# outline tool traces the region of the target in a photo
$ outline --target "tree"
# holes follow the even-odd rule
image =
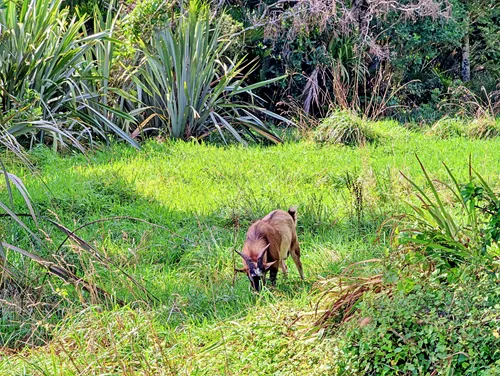
[[[464,17],[463,21],[465,29],[465,33],[462,42],[462,54],[461,73],[462,81],[467,82],[471,80],[471,38],[473,43],[482,46],[481,52],[486,54],[490,64],[495,65],[491,69],[498,70],[500,54],[500,42],[499,38],[500,32],[500,12],[498,2],[494,0],[460,0],[460,4],[464,10]],[[475,61],[479,65],[481,61]]]

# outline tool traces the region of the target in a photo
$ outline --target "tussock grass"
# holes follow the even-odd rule
[[[434,123],[430,129],[425,133],[432,136],[436,136],[445,139],[455,137],[459,137],[466,136],[467,132],[466,125],[462,119],[446,117],[443,118]]]
[[[485,139],[497,137],[500,135],[500,124],[499,120],[492,116],[481,116],[483,117],[478,117],[470,121],[465,119],[445,117],[437,121],[431,128],[427,130],[426,134],[432,136],[436,136],[443,139],[446,139],[454,137],[468,137],[474,139]]]
[[[343,111],[335,111],[321,122],[314,132],[314,138],[317,142],[333,144],[341,144],[353,146],[362,145],[375,141],[382,136],[373,128],[372,123],[363,119],[354,113]]]
[[[496,119],[492,117],[482,117],[473,120],[470,125],[469,132],[469,136],[472,138],[486,139],[489,138],[498,137],[500,134],[500,119]]]

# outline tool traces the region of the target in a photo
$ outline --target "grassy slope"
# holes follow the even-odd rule
[[[104,374],[140,373],[161,374],[305,374],[325,374],[334,369],[335,343],[307,335],[303,332],[311,318],[315,302],[313,283],[322,277],[337,273],[349,263],[381,255],[387,245],[373,242],[379,224],[391,214],[401,211],[409,190],[398,173],[399,169],[420,181],[415,152],[436,177],[445,177],[445,170],[439,165],[443,160],[461,177],[465,176],[469,153],[484,176],[497,186],[500,168],[500,140],[474,141],[463,139],[440,140],[382,126],[387,138],[379,144],[361,148],[321,147],[303,142],[272,147],[228,148],[182,143],[162,144],[148,143],[140,153],[124,146],[93,154],[88,162],[82,155],[64,159],[42,150],[34,155],[43,178],[53,195],[50,199],[43,185],[19,166],[14,172],[22,177],[42,213],[50,207],[58,214],[61,221],[71,228],[94,219],[118,215],[139,217],[170,228],[163,231],[127,221],[115,221],[91,226],[78,232],[83,238],[93,241],[122,267],[141,280],[162,302],[151,307],[141,304],[107,310],[88,308],[76,313],[69,307],[67,318],[56,327],[53,340],[46,346],[0,360],[0,374],[18,374],[24,368],[28,374]],[[240,275],[232,288],[233,249],[242,245],[245,231],[251,221],[278,207],[285,208],[292,204],[299,205],[299,237],[302,247],[306,281],[301,283],[291,262],[288,282],[280,278],[277,290],[256,297],[249,292],[247,279]],[[344,183],[346,171],[362,180],[365,192],[363,220],[359,225],[354,216],[353,199]],[[95,266],[101,278],[93,277],[103,286],[132,301],[142,298],[139,293],[133,296],[120,276]],[[22,243],[23,234],[16,232],[8,235]],[[49,234],[57,245],[62,238],[54,231]]]

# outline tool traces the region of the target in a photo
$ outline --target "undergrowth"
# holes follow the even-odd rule
[[[368,294],[360,305],[356,317],[342,329],[343,334],[339,339],[344,342],[338,346],[343,349],[338,360],[340,374],[395,375],[414,374],[497,375],[500,370],[500,326],[498,314],[500,307],[499,273],[493,274],[482,271],[470,270],[463,274],[460,280],[450,284],[442,284],[443,276],[437,271],[426,277],[416,275],[399,289],[395,289],[391,295],[383,294],[374,295]]]

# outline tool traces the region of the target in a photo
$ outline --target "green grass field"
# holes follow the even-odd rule
[[[444,140],[405,130],[389,122],[377,125],[383,138],[376,143],[362,147],[322,146],[306,141],[292,142],[270,147],[222,147],[180,142],[147,142],[140,152],[121,145],[83,155],[61,156],[39,148],[30,154],[39,176],[14,161],[8,163],[9,170],[23,180],[40,217],[55,218],[71,229],[98,219],[120,216],[139,218],[161,226],[157,227],[125,218],[99,222],[80,229],[77,233],[114,263],[108,268],[69,242],[58,248],[64,237],[46,221],[45,240],[58,257],[78,273],[126,302],[125,306],[92,303],[86,292],[80,298],[74,288],[46,275],[41,268],[9,252],[9,261],[26,275],[37,275],[49,301],[60,301],[49,309],[46,322],[25,320],[12,309],[13,324],[2,320],[1,339],[5,346],[29,340],[42,345],[7,351],[0,361],[0,375],[117,375],[121,374],[178,375],[325,375],[338,373],[337,357],[343,352],[341,334],[310,331],[320,293],[317,287],[323,279],[337,275],[352,263],[383,256],[389,249],[388,231],[377,232],[384,220],[406,210],[405,200],[415,200],[409,185],[399,171],[422,184],[423,179],[415,153],[435,178],[445,180],[447,175],[441,163],[445,162],[461,180],[467,176],[468,157],[493,187],[500,187],[500,139],[478,140],[455,138]],[[279,273],[277,288],[258,295],[251,293],[247,278],[239,274],[233,283],[233,266],[242,263],[232,250],[241,248],[249,223],[277,208],[287,209],[291,205],[298,205],[298,234],[306,279],[301,281],[293,263],[289,260],[290,275],[286,281]],[[5,232],[8,242],[29,248],[27,233],[0,218],[0,230]],[[118,269],[126,271],[159,300],[149,301],[145,292],[129,281]],[[348,176],[362,188],[362,205],[348,187]],[[16,197],[16,212],[26,212],[21,197]],[[1,182],[1,201],[8,201]]]

